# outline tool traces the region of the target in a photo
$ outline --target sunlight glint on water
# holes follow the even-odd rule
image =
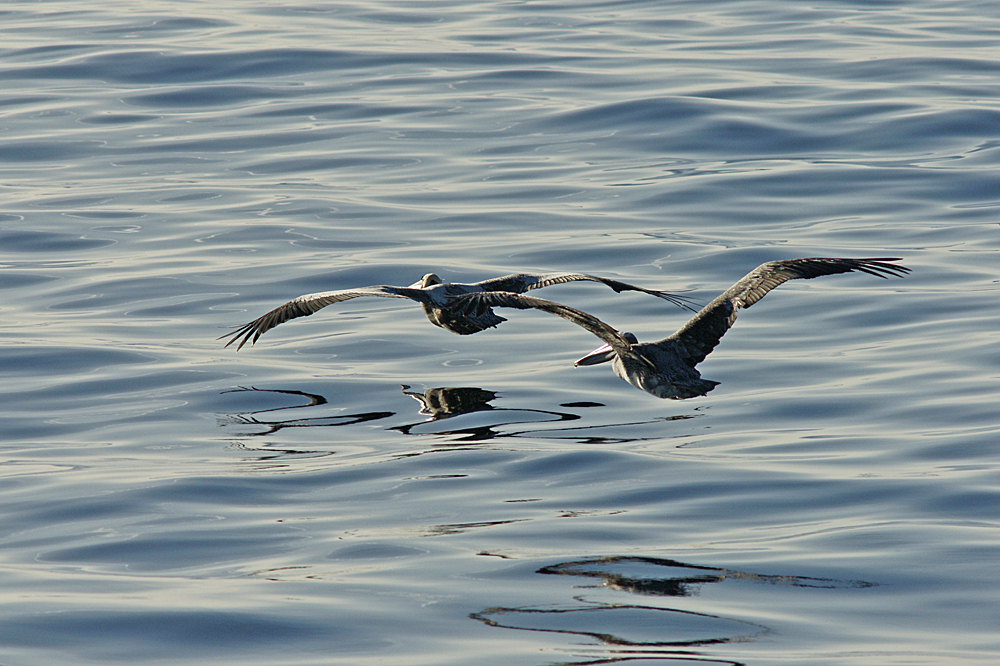
[[[191,664],[550,664],[554,663],[993,664],[998,649],[995,610],[998,570],[998,267],[1000,119],[996,46],[1000,15],[990,3],[833,4],[657,3],[116,3],[58,2],[5,4],[0,53],[0,366],[3,371],[0,661],[11,666],[152,661]],[[603,367],[572,367],[598,341],[586,331],[542,312],[503,311],[507,323],[471,337],[430,326],[417,304],[395,299],[356,299],[284,324],[237,353],[215,338],[300,294],[378,284],[409,285],[430,271],[449,281],[471,282],[514,272],[578,271],[687,295],[705,304],[760,262],[810,256],[900,257],[914,272],[900,281],[853,274],[788,283],[746,312],[698,370],[721,385],[702,398],[666,402],[634,389]],[[653,341],[674,332],[690,314],[646,295],[577,282],[535,292]]]

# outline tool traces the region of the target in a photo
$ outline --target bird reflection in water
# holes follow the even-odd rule
[[[288,410],[295,410],[321,406],[328,404],[327,399],[321,395],[297,390],[277,389],[261,389],[254,387],[239,387],[222,393],[250,392],[282,394],[303,397],[307,401],[303,404],[281,406],[230,415],[231,419],[238,424],[261,426],[264,430],[256,432],[241,433],[241,436],[254,437],[270,435],[287,428],[346,426],[392,417],[396,412],[377,411],[343,415],[309,417],[286,419],[264,419],[259,415]]]
[[[236,435],[235,439],[268,437],[286,428],[294,428],[348,426],[389,417],[394,412],[375,412],[330,416],[281,419],[270,418],[262,415],[285,411],[322,407],[328,403],[323,395],[298,390],[276,389],[259,389],[255,387],[238,387],[222,393],[248,393],[288,395],[303,398],[305,403],[273,407],[240,413],[226,414],[226,422],[243,427],[250,426],[254,430],[246,429]],[[260,447],[254,447],[238,441],[232,445],[249,453],[254,452],[256,462],[308,458],[318,458],[336,455],[338,451],[327,449],[311,449],[271,446],[269,442]],[[274,466],[282,466],[275,463],[268,463]]]
[[[429,415],[434,420],[475,411],[487,411],[495,408],[488,403],[497,397],[497,393],[479,388],[470,387],[438,388],[427,389],[422,393],[406,390],[412,387],[402,384],[402,392],[420,402],[422,406],[419,413]]]
[[[537,423],[538,419],[534,415],[542,415],[544,422],[579,420],[580,416],[574,413],[524,408],[504,408],[495,406],[489,403],[498,397],[496,392],[474,387],[443,387],[427,389],[423,392],[409,391],[410,386],[402,385],[402,392],[421,403],[420,413],[431,417],[425,421],[389,428],[410,435],[448,435],[459,441],[483,441],[525,433],[502,432],[497,428],[528,423]],[[473,413],[486,412],[509,412],[511,415],[499,415],[488,424],[477,425],[467,424],[462,427],[450,427],[444,430],[435,427],[432,432],[414,432],[415,428],[426,424]],[[533,415],[527,418],[513,418],[514,414]],[[539,430],[532,430],[531,434],[539,434]]]
[[[558,563],[537,569],[538,574],[596,579],[595,595],[611,596],[602,600],[588,600],[578,591],[582,586],[573,586],[572,601],[542,609],[535,605],[523,607],[493,607],[471,614],[472,618],[494,627],[536,632],[569,634],[594,639],[605,647],[589,649],[575,646],[575,652],[587,651],[586,661],[565,661],[561,663],[590,664],[637,660],[677,660],[685,663],[742,664],[709,653],[704,649],[714,645],[746,643],[768,633],[770,629],[764,624],[715,614],[694,612],[687,603],[684,608],[644,605],[621,597],[621,593],[651,597],[695,597],[700,586],[730,582],[738,584],[781,585],[806,588],[843,589],[871,587],[875,584],[867,582],[782,575],[767,575],[650,557],[602,557]],[[742,589],[734,593],[744,600],[748,591]],[[721,604],[721,593],[715,593],[715,605]]]
[[[600,579],[602,587],[638,594],[658,596],[690,596],[696,593],[695,587],[706,584],[723,582],[727,580],[764,584],[811,588],[856,588],[871,587],[876,584],[860,581],[781,575],[758,574],[723,568],[685,563],[670,559],[635,556],[624,557],[612,556],[573,561],[542,567],[537,574],[575,576]]]
[[[445,446],[457,443],[489,441],[500,438],[532,437],[563,438],[582,443],[630,442],[645,439],[641,437],[613,437],[603,434],[610,428],[620,428],[694,418],[694,414],[656,417],[648,420],[596,425],[554,427],[549,424],[581,420],[581,416],[573,411],[563,411],[513,407],[508,409],[490,404],[499,397],[496,392],[474,387],[447,387],[429,388],[422,392],[410,390],[410,386],[401,384],[403,394],[416,399],[420,404],[419,414],[430,418],[385,428],[407,435],[434,437],[436,444]],[[388,419],[396,415],[394,411],[370,411],[347,414],[303,416],[301,410],[315,410],[329,404],[322,395],[303,391],[239,387],[226,393],[245,392],[268,393],[296,396],[305,400],[302,404],[280,406],[229,415],[229,420],[238,425],[259,427],[259,430],[241,433],[240,437],[265,437],[289,428],[341,427]],[[470,423],[468,419],[456,418],[489,411],[488,422]],[[568,403],[560,406],[569,409],[603,407],[601,403]],[[276,412],[293,412],[298,416],[291,418],[274,418]],[[538,423],[538,427],[517,427]],[[663,432],[657,432],[656,437],[663,438]]]
[[[427,421],[389,428],[410,435],[448,435],[462,442],[527,436],[550,439],[563,438],[582,443],[634,442],[644,438],[638,437],[610,437],[598,433],[610,428],[627,427],[695,418],[693,414],[658,417],[643,421],[581,426],[550,427],[503,431],[499,428],[540,422],[536,415],[542,415],[545,423],[580,420],[577,413],[527,408],[512,408],[496,407],[489,403],[497,397],[497,393],[479,388],[432,388],[422,392],[408,391],[409,386],[403,385],[403,393],[419,401],[422,407],[419,413],[431,416]],[[489,424],[439,429],[423,433],[414,431],[420,426],[466,414],[485,411],[527,415],[531,418],[507,419],[499,416]],[[566,408],[604,407],[602,403],[580,402],[559,405]],[[656,438],[663,438],[663,432],[658,432]]]

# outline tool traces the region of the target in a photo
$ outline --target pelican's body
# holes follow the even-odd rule
[[[711,352],[735,321],[739,309],[750,307],[772,289],[790,279],[810,279],[818,276],[858,271],[882,277],[906,275],[910,269],[890,262],[899,260],[894,258],[858,259],[811,258],[769,262],[759,266],[702,309],[676,333],[658,342],[640,343],[632,333],[621,333],[595,317],[579,310],[543,299],[511,293],[474,294],[463,297],[455,307],[481,307],[485,306],[543,310],[575,322],[607,343],[577,361],[576,365],[590,365],[611,361],[614,373],[634,386],[660,398],[680,399],[704,395],[719,383],[703,379],[695,367]]]
[[[419,302],[429,320],[435,325],[460,335],[470,335],[495,326],[505,321],[486,304],[467,304],[459,310],[451,307],[456,298],[474,293],[495,292],[523,293],[529,290],[572,281],[591,281],[601,283],[616,291],[638,291],[662,298],[682,307],[688,307],[683,297],[666,292],[643,288],[614,280],[578,273],[528,274],[514,274],[474,283],[445,283],[435,274],[429,273],[418,282],[406,287],[380,285],[303,295],[222,336],[229,338],[226,347],[239,340],[238,350],[249,341],[252,345],[266,331],[293,318],[310,315],[327,305],[355,298],[368,296],[406,298]]]
[[[628,353],[619,354],[608,343],[575,362],[575,366],[599,364],[610,360],[615,374],[639,389],[661,398],[682,399],[704,395],[713,389],[719,382],[703,379],[690,360],[685,346],[672,336],[658,342],[640,343],[633,334],[626,332],[621,336],[629,345]]]

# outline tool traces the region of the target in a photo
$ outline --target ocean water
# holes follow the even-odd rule
[[[745,664],[750,665],[995,664],[1000,643],[1000,6],[992,2],[423,2],[12,2],[0,7],[0,560],[0,664],[53,664]],[[504,325],[469,337],[435,328],[410,301],[359,298],[282,325],[238,353],[216,338],[299,294],[374,284],[408,285],[431,271],[450,281],[474,281],[515,272],[579,271],[681,293],[704,304],[763,261],[811,256],[900,258],[913,272],[902,280],[851,274],[787,283],[745,312],[699,370],[721,384],[705,397],[670,402],[637,391],[604,366],[573,368],[573,361],[600,343],[585,330],[541,312],[504,311]],[[691,315],[660,299],[576,282],[535,291],[651,340],[669,335]]]

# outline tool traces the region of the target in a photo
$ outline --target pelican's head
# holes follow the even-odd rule
[[[410,288],[424,288],[443,283],[439,276],[433,273],[428,273],[421,278],[421,280],[411,285]]]
[[[575,362],[574,366],[594,365],[611,361],[615,358],[617,354],[610,344],[606,344],[589,353]],[[633,345],[638,343],[636,336],[629,332],[623,332],[622,336],[629,344]]]

